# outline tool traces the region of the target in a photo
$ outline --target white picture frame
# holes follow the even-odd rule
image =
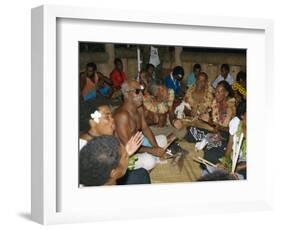
[[[223,17],[173,15],[152,11],[143,12],[135,11],[116,11],[111,9],[87,8],[45,5],[32,9],[32,184],[31,193],[32,198],[31,211],[33,220],[42,224],[51,224],[118,219],[158,217],[204,213],[263,210],[272,208],[272,195],[271,154],[273,150],[269,143],[270,137],[261,135],[273,131],[273,125],[269,115],[262,111],[256,115],[254,109],[258,106],[274,111],[274,102],[273,97],[274,79],[266,82],[266,76],[273,76],[273,22],[269,20]],[[80,39],[75,32],[79,31],[84,38],[92,38],[91,29],[93,25],[97,32],[112,31],[119,29],[123,32],[109,38],[100,36],[94,41],[105,42],[131,42],[146,44],[181,45],[187,45],[187,41],[181,36],[163,38],[164,33],[172,31],[182,36],[189,31],[203,35],[209,34],[208,38],[202,40],[194,39],[190,44],[197,46],[240,48],[247,48],[248,96],[248,120],[249,138],[248,153],[255,152],[255,155],[249,153],[248,164],[248,181],[226,182],[216,182],[152,185],[97,187],[81,189],[72,185],[77,184],[78,166],[78,159],[74,154],[78,154],[78,141],[69,147],[69,164],[65,163],[66,148],[64,143],[75,138],[78,134],[65,135],[66,139],[58,140],[59,132],[65,132],[67,122],[78,121],[76,112],[69,113],[74,106],[77,110],[77,103],[70,105],[64,102],[66,96],[79,100],[76,93],[77,83],[69,82],[65,87],[65,77],[61,79],[57,77],[66,74],[64,67],[69,62],[76,66],[73,70],[78,67],[78,56],[75,56],[75,47],[70,48],[74,42]],[[140,35],[146,29],[157,30],[158,35],[149,38]],[[261,118],[267,123],[256,132],[255,126]],[[262,140],[264,140],[265,146],[255,146]],[[66,121],[57,118],[62,112]],[[130,200],[135,197],[139,198],[132,204]],[[62,43],[60,39],[64,39],[62,50],[59,50]],[[69,48],[67,58],[64,48]],[[71,123],[74,130],[79,125]],[[66,175],[70,175],[73,180],[66,179]],[[132,35],[125,33],[133,30]],[[58,155],[59,150],[64,153]],[[212,199],[206,196],[211,194]],[[78,76],[77,72],[71,74]],[[59,104],[58,97],[62,100]],[[219,192],[224,191],[224,196]],[[165,197],[165,202],[160,201]],[[259,80],[254,79],[255,75]]]

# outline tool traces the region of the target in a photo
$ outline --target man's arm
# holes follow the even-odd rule
[[[153,134],[151,130],[147,124],[144,117],[144,112],[142,107],[138,109],[139,114],[140,112],[141,119],[141,123],[142,131],[144,135],[148,140],[152,146],[153,147],[144,147],[146,146],[141,147],[140,152],[145,152],[150,153],[154,155],[159,157],[163,157],[165,153],[165,149],[159,147]]]
[[[144,116],[144,112],[142,107],[138,108],[138,110],[139,114],[140,112],[141,118],[141,125],[142,131],[144,135],[148,140],[153,147],[158,147],[158,145],[154,136],[150,128],[147,124]]]

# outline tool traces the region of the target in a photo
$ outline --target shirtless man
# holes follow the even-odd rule
[[[116,133],[121,141],[123,143],[127,143],[133,135],[137,133],[138,131],[142,131],[147,140],[149,143],[145,144],[140,148],[138,156],[138,160],[136,163],[135,168],[142,167],[150,171],[155,165],[158,159],[164,156],[165,150],[159,146],[151,130],[147,124],[145,120],[143,108],[143,98],[141,86],[137,81],[131,80],[123,82],[121,89],[124,96],[124,103],[115,111],[114,118],[116,126]],[[165,146],[159,142],[166,142],[157,140],[161,146]]]

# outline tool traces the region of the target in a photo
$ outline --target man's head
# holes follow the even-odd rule
[[[93,62],[91,62],[87,64],[86,67],[86,73],[87,77],[91,77],[94,76],[97,69],[97,67],[95,63]]]
[[[115,58],[114,62],[115,66],[116,69],[121,72],[123,71],[123,64],[121,59],[119,58]]]
[[[79,154],[79,183],[85,186],[96,186],[108,184],[115,184],[116,180],[124,175],[127,169],[128,163],[128,155],[124,147],[120,143],[118,139],[113,136],[101,136],[95,138],[87,143],[81,150]]]
[[[149,64],[146,65],[146,71],[149,77],[152,77],[153,73],[154,73],[155,69],[154,65],[149,63]]]
[[[197,89],[201,90],[206,88],[208,83],[208,75],[204,72],[200,72],[197,77],[196,80],[196,85]]]
[[[181,81],[183,78],[184,74],[184,70],[181,66],[177,66],[173,68],[172,74],[175,79],[179,81]]]
[[[196,79],[197,77],[201,71],[201,65],[199,64],[195,64],[193,67],[193,74],[194,72]]]
[[[123,83],[121,87],[122,94],[124,95],[124,101],[127,102],[131,103],[137,107],[138,107],[142,106],[143,102],[143,86],[140,85],[138,81],[132,80],[128,80]]]
[[[221,69],[221,75],[225,78],[228,76],[230,69],[228,64],[222,64],[221,67],[220,71]]]

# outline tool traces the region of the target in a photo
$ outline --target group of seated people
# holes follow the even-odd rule
[[[217,166],[213,167],[208,166],[202,167],[202,176],[222,170],[229,172],[232,154],[237,145],[237,140],[243,135],[237,166],[231,178],[246,179],[246,73],[242,71],[238,73],[235,82],[229,71],[229,65],[225,64],[221,66],[221,73],[213,82],[209,82],[208,75],[201,70],[200,64],[195,64],[192,73],[187,76],[187,81],[183,83],[184,69],[180,66],[174,67],[168,76],[160,77],[155,75],[155,68],[152,64],[148,64],[145,69],[141,71],[137,80],[128,80],[123,70],[122,60],[118,58],[114,62],[115,68],[111,73],[109,78],[98,72],[95,63],[88,63],[86,71],[80,74],[80,141],[79,164],[79,182],[81,186],[89,186],[123,184],[150,184],[150,172],[166,155],[165,147],[168,142],[166,135],[154,136],[151,130],[151,126],[165,127],[170,126],[178,130],[186,129],[185,140],[191,143],[200,143],[204,152],[204,158]],[[112,99],[112,95],[121,96],[121,104],[113,110],[109,101],[100,100],[100,96]]]

